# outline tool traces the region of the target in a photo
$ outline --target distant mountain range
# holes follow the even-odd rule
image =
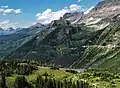
[[[8,30],[13,32],[8,35],[1,35],[0,38],[0,55],[1,59],[40,59],[45,61],[48,63],[65,66],[67,67],[82,68],[119,68],[120,64],[120,39],[119,41],[120,35],[120,4],[119,0],[112,0],[108,2],[108,0],[106,0],[99,3],[87,14],[85,14],[82,12],[67,13],[59,20],[52,21],[51,23],[46,26],[39,23],[36,24],[28,28],[20,28],[16,30],[9,29],[11,30]],[[0,28],[0,32],[4,30]]]
[[[40,23],[37,23],[27,28],[17,28],[15,29],[11,27],[6,29],[0,28],[0,35],[7,35],[21,33],[27,33],[27,34],[31,33],[35,33],[40,31],[44,29],[46,26]]]

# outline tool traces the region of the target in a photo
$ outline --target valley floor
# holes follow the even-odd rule
[[[51,67],[38,67],[38,70],[33,71],[33,73],[29,75],[25,76],[29,82],[31,82],[36,79],[38,75],[43,75],[45,72],[49,74],[49,76],[58,80],[69,79],[67,80],[72,79],[73,81],[80,80],[88,81],[90,85],[90,88],[120,88],[120,74],[118,73],[113,73],[106,71],[105,72],[99,71],[93,71],[81,72],[74,74],[75,73],[66,72],[66,69],[62,68],[58,69],[60,70],[54,70],[49,68]],[[8,84],[9,86],[13,84],[11,83],[14,83],[15,80],[18,75],[17,74],[13,74],[9,77],[7,77]]]

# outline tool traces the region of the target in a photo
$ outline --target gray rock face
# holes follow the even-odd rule
[[[84,12],[75,12],[73,13],[66,13],[63,17],[63,19],[65,19],[71,22],[72,24],[78,22],[80,19],[81,21],[84,15]]]
[[[72,23],[81,24],[81,23],[85,23],[87,26],[96,28],[96,30],[99,30],[104,28],[109,25],[110,22],[114,20],[112,19],[115,18],[117,16],[118,21],[120,17],[119,13],[120,15],[120,2],[116,1],[113,0],[112,2],[104,1],[101,2],[96,5],[89,13],[85,14],[82,12],[68,13],[63,16],[63,18],[68,20]]]
[[[28,28],[31,29],[40,28],[44,28],[46,26],[40,23],[36,23],[36,24]]]
[[[3,31],[2,27],[1,29],[0,27],[0,31]]]

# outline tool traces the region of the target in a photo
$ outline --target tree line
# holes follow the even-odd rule
[[[38,70],[38,66],[41,66],[41,62],[40,61],[32,60],[34,61],[27,60],[19,61],[13,60],[9,60],[11,61],[0,61],[0,88],[89,88],[89,84],[87,82],[78,80],[76,81],[71,80],[73,79],[69,79],[65,78],[60,80],[58,79],[53,78],[55,77],[48,76],[50,75],[46,72],[42,75],[38,75],[38,76],[35,80],[29,81],[27,80],[25,76],[33,73],[34,70]],[[13,83],[9,85],[7,81],[7,77],[12,77],[12,73],[13,75],[14,73],[20,75],[17,77],[16,78]],[[54,66],[53,66],[49,69],[55,70],[59,70],[59,68]],[[70,71],[68,72],[75,73],[77,72]]]
[[[0,86],[0,88],[89,88],[89,84],[87,82],[78,80],[74,82],[73,83],[72,79],[68,80],[67,79],[61,80],[57,80],[53,78],[49,77],[48,77],[47,73],[45,76],[44,74],[44,77],[39,75],[34,81],[30,82],[28,82],[26,78],[24,77],[26,76],[18,76],[12,86],[13,87],[8,87],[6,82],[5,73],[3,70],[1,73]]]

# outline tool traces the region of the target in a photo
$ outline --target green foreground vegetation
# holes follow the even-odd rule
[[[25,76],[29,82],[36,79],[38,75],[44,75],[42,74],[46,73],[50,76],[57,79],[62,79],[71,75],[73,74],[69,73],[64,72],[66,71],[60,70],[53,70],[48,67],[39,67],[39,69],[38,70],[34,70],[33,73]],[[6,77],[8,78],[8,83],[10,84],[14,82],[17,76],[20,76],[16,74],[12,74],[10,77]]]
[[[52,77],[53,77],[58,80],[62,80],[66,79],[68,80],[72,79],[74,81],[81,80],[88,81],[86,82],[90,83],[91,87],[89,88],[97,88],[95,87],[100,88],[120,88],[120,76],[119,72],[118,74],[115,74],[107,72],[103,73],[105,72],[95,72],[97,73],[91,72],[79,73],[75,74],[71,73],[68,73],[62,70],[53,70],[48,67],[49,68],[45,67],[45,68],[40,67],[38,70],[33,72],[34,73],[26,76],[25,76],[29,82],[30,82],[36,79],[38,75],[42,75],[46,72]],[[8,79],[8,83],[10,86],[13,82],[14,84],[14,82],[18,75],[16,74],[11,75],[13,76],[7,77]],[[108,78],[107,76],[108,74]]]
[[[25,87],[28,88],[43,88],[45,87],[40,87],[42,81],[38,81],[40,80],[44,80],[43,83],[47,79],[46,83],[49,83],[44,85],[51,85],[50,82],[52,83],[53,82],[57,84],[61,83],[62,87],[57,87],[58,88],[68,88],[71,84],[71,87],[69,88],[120,88],[120,75],[119,71],[113,71],[106,69],[89,69],[84,72],[78,73],[77,71],[73,70],[64,69],[64,70],[60,68],[54,66],[50,66],[46,67],[41,64],[40,62],[36,61],[1,61],[0,65],[1,67],[0,71],[1,77],[2,80],[0,80],[1,82],[0,83],[4,83],[7,87],[0,87],[1,88],[21,88],[21,87],[17,86],[20,84],[18,83],[27,82],[25,83],[30,84],[30,87]],[[56,87],[47,87],[45,88],[56,88]],[[4,77],[7,80],[3,80]],[[15,87],[15,86],[13,87],[13,85],[18,85]],[[81,86],[76,86],[79,84]],[[5,76],[3,74],[4,72]],[[3,68],[4,66],[4,70]],[[24,82],[23,80],[24,78]],[[68,87],[65,87],[66,86]]]

